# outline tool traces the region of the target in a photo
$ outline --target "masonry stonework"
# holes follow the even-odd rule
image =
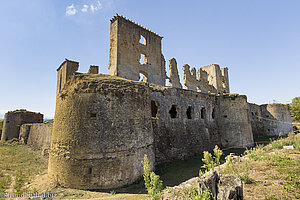
[[[42,123],[43,121],[43,115],[39,113],[32,112],[22,109],[24,110],[19,110],[7,112],[5,115],[3,123],[3,128],[2,132],[1,141],[5,141],[10,140],[14,138],[19,138],[19,134],[20,128],[21,125],[27,123]]]
[[[48,174],[51,179],[66,187],[86,189],[110,189],[130,184],[142,177],[143,169],[141,162],[147,153],[152,169],[159,163],[185,158],[200,153],[205,150],[212,150],[216,144],[221,147],[244,147],[253,145],[253,137],[260,136],[269,129],[276,132],[281,131],[286,132],[290,131],[291,123],[288,108],[283,105],[274,105],[260,106],[248,103],[246,95],[229,94],[229,88],[228,69],[215,64],[199,68],[198,71],[187,64],[183,66],[184,76],[184,89],[182,89],[179,80],[176,58],[170,59],[170,78],[165,75],[165,61],[161,49],[161,41],[162,37],[140,26],[121,16],[116,15],[111,21],[109,65],[109,75],[97,74],[96,68],[91,68],[87,74],[77,73],[79,63],[68,60],[64,61],[57,71],[58,81],[55,113],[49,158]],[[251,115],[252,111],[263,117],[268,114],[270,119],[276,118],[276,123],[268,121],[259,121]],[[165,81],[168,77],[170,81],[170,87],[165,86]],[[139,62],[141,55],[144,55],[144,62]],[[145,77],[139,82],[141,73]]]

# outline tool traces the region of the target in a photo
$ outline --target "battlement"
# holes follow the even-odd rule
[[[116,15],[109,21],[112,23],[113,23],[118,20],[122,20],[130,23],[135,25],[139,28],[144,29],[142,30],[147,31],[162,39],[163,37],[152,31],[133,21],[121,15],[117,15],[119,14],[117,12]]]

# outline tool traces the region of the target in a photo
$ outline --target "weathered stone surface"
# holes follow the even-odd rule
[[[234,175],[225,175],[220,178],[218,185],[218,191],[217,200],[243,200],[243,184],[241,180],[236,176]]]
[[[141,73],[147,78],[147,82],[165,86],[166,73],[165,70],[165,60],[162,54],[161,47],[161,43],[162,37],[148,30],[125,18],[121,16],[117,15],[111,20],[110,31],[110,43],[109,66],[109,71],[110,75],[117,76],[132,80],[138,81]],[[143,41],[139,42],[141,38]]]
[[[293,127],[292,123],[289,109],[288,105],[280,104],[277,103],[260,105],[249,103],[249,110],[251,118],[251,123],[253,135],[254,137],[271,136],[279,136],[280,132],[282,135],[286,135],[289,133],[293,131]]]
[[[18,110],[14,111],[11,111],[5,114],[4,120],[3,123],[3,129],[1,139],[3,141],[9,140],[15,138],[19,138],[19,134],[20,126],[25,123],[42,123],[43,121],[43,115],[39,113],[32,112],[25,110]]]
[[[19,139],[29,146],[33,149],[40,152],[43,156],[48,156],[50,148],[51,139],[53,123],[49,122],[50,123],[37,123],[25,124],[21,125],[20,130],[20,135]]]
[[[169,82],[169,86],[177,88],[182,88],[182,86],[180,82],[178,71],[176,59],[174,58],[173,58],[169,60],[169,71],[170,75]]]
[[[132,183],[140,178],[143,173],[142,161],[145,153],[154,167],[155,164],[153,143],[154,139],[151,120],[150,90],[147,83],[136,82],[106,75],[75,75],[69,80],[68,85],[57,97],[53,131],[51,142],[51,150],[49,156],[49,176],[64,186],[73,188],[94,189],[116,188],[128,184]]]
[[[202,193],[205,190],[209,190],[213,196],[213,199],[217,199],[218,194],[219,190],[218,188],[219,180],[220,180],[218,175],[216,171],[212,171],[214,172],[211,172],[202,177],[200,177],[200,179],[198,183],[198,191]]]
[[[97,66],[91,65],[88,72],[90,74],[98,74],[99,72],[99,67]]]
[[[208,190],[211,192],[213,200],[243,200],[243,184],[241,180],[237,176],[233,175],[225,175],[220,177],[216,171],[211,171],[200,177],[195,177],[178,185],[164,191],[161,197],[161,200],[184,200],[184,191],[192,188],[196,188],[199,194],[206,190]]]
[[[95,74],[96,70],[90,69],[88,74],[81,74],[77,72],[79,63],[67,60],[59,67],[58,74],[56,107],[49,159],[49,176],[62,185],[68,187],[87,189],[105,189],[119,187],[133,182],[141,178],[143,171],[141,162],[146,153],[153,167],[158,163],[184,158],[195,154],[199,154],[206,150],[212,150],[215,145],[222,147],[244,147],[253,145],[253,138],[248,105],[246,95],[229,94],[228,69],[215,64],[200,68],[196,74],[196,68],[190,69],[189,65],[183,65],[185,90],[181,88],[175,59],[170,59],[170,82],[173,87],[164,87],[166,77],[165,66],[165,60],[161,51],[161,37],[121,16],[116,15],[111,21],[109,69],[110,75]],[[145,55],[144,62],[139,62],[141,55]],[[145,75],[142,81],[138,82],[141,74]],[[266,123],[262,123],[263,130]]]
[[[245,147],[253,145],[253,138],[252,131],[249,114],[249,109],[247,101],[247,97],[245,95],[230,94],[224,95],[219,97],[218,102],[218,125],[220,133],[221,140],[222,146],[227,147]]]

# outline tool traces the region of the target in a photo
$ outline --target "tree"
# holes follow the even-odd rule
[[[290,103],[290,109],[292,121],[300,121],[300,96],[298,97],[293,98],[292,103]]]

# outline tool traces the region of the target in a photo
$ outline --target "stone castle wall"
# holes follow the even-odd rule
[[[9,140],[15,138],[19,138],[19,134],[20,128],[21,125],[27,123],[42,123],[43,121],[43,115],[39,113],[32,112],[24,110],[15,110],[17,111],[12,111],[5,114],[5,115],[3,123],[3,128],[1,137],[1,141],[4,141]]]
[[[252,130],[253,134],[254,137],[271,136],[279,136],[280,132],[283,135],[287,135],[288,133],[293,131],[292,127],[292,123],[289,109],[287,105],[275,103],[271,104],[258,105],[249,103]]]
[[[51,138],[53,125],[52,121],[48,123],[35,123],[25,124],[21,125],[20,130],[20,140],[22,141],[33,149],[40,152],[42,155],[47,156],[49,152],[50,148]]]
[[[186,157],[200,153],[205,150],[211,150],[216,145],[223,147],[228,147],[232,144],[242,146],[251,145],[253,141],[249,119],[246,98],[235,94],[234,101],[231,96],[219,96],[180,89],[139,82],[106,75],[92,75],[85,74],[73,76],[62,91],[58,93],[49,161],[49,176],[67,187],[87,189],[104,189],[118,187],[132,183],[140,178],[143,173],[142,161],[144,154],[147,154],[153,168],[156,164]],[[220,120],[225,113],[229,116],[226,120]]]
[[[127,79],[134,80],[138,81],[142,73],[144,75],[147,82],[156,84],[160,85],[164,85],[166,76],[165,67],[165,60],[162,54],[161,49],[161,43],[162,37],[158,35],[123,17],[117,15],[111,20],[110,31],[110,43],[109,66],[109,71],[110,75],[122,77]],[[144,60],[141,60],[141,57],[144,57]]]
[[[85,189],[114,188],[132,183],[140,178],[143,173],[142,161],[145,153],[153,165],[154,163],[154,148],[153,143],[154,139],[151,120],[151,108],[149,99],[150,91],[146,83],[129,81],[124,79],[105,75],[78,75],[68,82],[68,87],[57,96],[56,107],[53,131],[51,142],[51,150],[49,156],[49,176],[64,186],[68,187]]]
[[[249,114],[249,109],[247,101],[247,97],[244,95],[231,94],[227,95],[219,96],[218,106],[219,104],[219,114],[217,119],[219,127],[221,138],[222,146],[227,147],[245,147],[253,145],[253,138],[252,131]]]

